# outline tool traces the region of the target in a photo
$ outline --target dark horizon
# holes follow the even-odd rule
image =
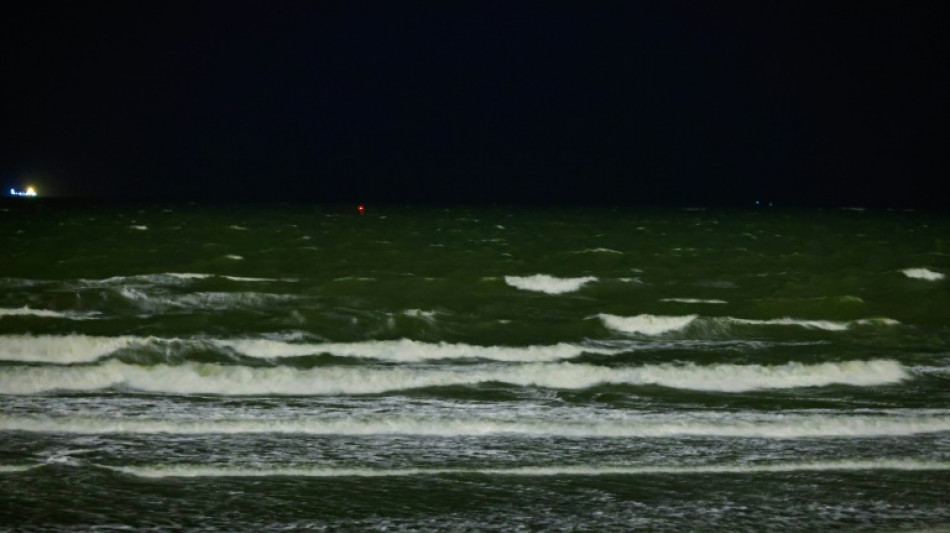
[[[200,4],[21,6],[2,25],[4,85],[0,183],[5,190],[33,185],[45,196],[171,201],[287,201],[315,203],[597,204],[651,206],[749,206],[756,200],[782,206],[946,207],[938,187],[949,173],[945,148],[949,57],[939,4],[816,4],[600,4],[569,9],[537,3],[423,4]]]

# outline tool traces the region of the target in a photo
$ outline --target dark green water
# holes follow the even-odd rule
[[[927,212],[842,210],[644,210],[576,208],[370,208],[363,217],[352,208],[312,206],[93,205],[24,200],[0,204],[0,528],[9,530],[170,529],[209,530],[431,530],[435,531],[604,530],[698,531],[939,530],[950,526],[950,286],[950,217]]]

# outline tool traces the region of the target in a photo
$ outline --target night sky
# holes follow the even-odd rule
[[[310,202],[603,203],[631,205],[750,205],[756,198],[780,205],[945,207],[948,201],[936,191],[948,180],[949,17],[939,3],[909,2],[465,2],[157,2],[31,2],[1,15],[2,111],[0,130],[0,184],[6,189],[35,184],[42,195],[213,200],[289,200]]]

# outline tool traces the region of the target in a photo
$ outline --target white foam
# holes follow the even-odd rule
[[[242,260],[244,259],[242,256],[233,254],[229,254],[225,256],[227,259],[234,260]]]
[[[0,414],[0,430],[91,435],[98,434],[291,434],[359,436],[370,435],[462,436],[511,435],[535,437],[606,438],[659,438],[705,436],[712,437],[780,439],[903,436],[950,431],[950,416],[895,416],[793,415],[749,416],[741,412],[730,416],[671,417],[633,415],[620,417],[590,415],[585,419],[578,416],[558,418],[559,411],[552,411],[545,418],[457,417],[414,415],[279,418],[272,415],[258,418],[206,419],[70,416],[9,416]]]
[[[247,229],[248,228],[238,225],[232,225],[231,224],[230,229],[241,231],[246,231]]]
[[[7,316],[33,316],[45,318],[59,318],[75,320],[81,320],[93,318],[100,313],[94,312],[71,312],[65,313],[56,311],[41,309],[32,309],[27,306],[20,308],[0,308],[0,317]]]
[[[232,281],[243,282],[263,282],[286,281],[297,281],[296,279],[284,278],[280,279],[274,278],[246,277],[232,276],[228,276],[222,275],[221,277]]]
[[[950,470],[950,461],[927,461],[915,459],[877,459],[829,461],[740,463],[703,465],[631,465],[575,466],[540,466],[501,468],[408,468],[398,469],[342,468],[311,466],[272,466],[256,467],[189,465],[138,466],[133,467],[107,466],[103,467],[131,475],[150,478],[241,477],[268,477],[272,476],[305,477],[398,477],[468,475],[536,477],[546,476],[658,475],[725,474],[745,474],[844,471],[898,470],[903,471],[933,471]]]
[[[514,346],[484,346],[448,343],[428,343],[405,339],[389,341],[368,341],[347,343],[297,344],[263,339],[214,340],[217,345],[227,347],[249,356],[263,358],[289,357],[320,354],[331,354],[336,356],[366,358],[399,362],[415,362],[444,359],[480,359],[510,362],[544,362],[574,358],[585,352],[594,353],[618,353],[620,349],[596,348],[564,343],[554,345]]]
[[[773,325],[790,326],[796,326],[808,329],[819,329],[829,331],[845,331],[856,325],[882,325],[891,326],[901,324],[897,321],[889,318],[874,318],[860,319],[846,322],[823,320],[818,320],[796,319],[788,317],[764,320],[744,319],[729,317],[722,317],[722,320],[738,324],[775,326]]]
[[[135,230],[142,231],[148,230],[148,227],[145,225],[131,225],[130,228]]]
[[[596,248],[579,250],[572,252],[577,254],[592,253],[599,253],[620,254],[624,253],[617,250],[601,247]]]
[[[901,271],[905,276],[914,279],[918,279],[930,281],[938,281],[944,279],[945,275],[941,273],[932,271],[926,268],[908,268]]]
[[[208,278],[212,276],[211,274],[194,273],[181,273],[172,272],[168,273],[160,273],[136,275],[124,276],[115,276],[99,280],[79,280],[81,284],[86,286],[117,285],[127,286],[132,285],[136,286],[151,285],[181,285],[183,281],[189,281]]]
[[[147,280],[152,276],[156,276],[160,278],[166,276],[179,279],[204,279],[208,278],[212,276],[211,274],[201,273],[176,273],[164,273],[152,275],[148,275],[144,276]]]
[[[728,302],[724,300],[718,299],[706,299],[684,298],[665,298],[658,301],[665,302],[681,303],[696,304],[727,304]]]
[[[539,292],[543,292],[549,294],[560,294],[572,292],[579,290],[582,286],[590,282],[597,281],[596,277],[590,276],[575,278],[558,278],[542,274],[524,277],[514,276],[504,276],[506,284],[519,289]]]
[[[102,337],[73,334],[61,336],[42,335],[38,336],[26,335],[8,335],[0,336],[0,360],[24,362],[38,362],[56,364],[68,364],[94,361],[117,350],[139,343],[149,342],[147,338],[126,336],[116,337]]]
[[[167,295],[149,294],[141,290],[130,287],[124,287],[118,290],[121,295],[144,311],[155,312],[166,312],[170,310],[213,310],[224,311],[238,309],[262,307],[284,302],[296,301],[300,297],[293,295],[258,292],[198,292],[179,295]]]
[[[743,319],[731,317],[724,317],[727,321],[738,324],[757,325],[789,325],[803,327],[809,329],[820,329],[828,331],[843,331],[849,328],[849,322],[840,322],[825,320],[811,320],[795,319],[788,317],[764,320],[747,319]]]
[[[434,320],[437,313],[433,311],[426,311],[419,309],[407,309],[402,312],[405,316],[422,319],[428,321]]]
[[[90,286],[111,285],[121,285],[125,287],[131,286],[143,287],[151,285],[171,285],[178,286],[185,282],[208,279],[216,276],[233,281],[242,282],[269,282],[278,281],[293,282],[298,280],[290,278],[273,278],[233,276],[205,273],[187,273],[169,272],[164,273],[124,276],[116,276],[100,280],[79,280],[84,285]]]
[[[13,473],[27,471],[37,467],[38,465],[0,465],[0,474],[9,473]]]
[[[0,308],[0,317],[5,316],[33,316],[51,318],[68,318],[68,316],[62,313],[50,310],[34,309],[25,306],[21,308]]]
[[[695,320],[699,315],[671,316],[662,316],[645,314],[629,317],[625,317],[608,314],[597,315],[608,328],[625,333],[649,335],[658,335],[683,329]]]
[[[727,364],[703,366],[666,364],[619,368],[567,363],[534,363],[499,366],[425,367],[421,368],[322,367],[302,370],[284,366],[263,368],[203,363],[172,365],[137,366],[109,360],[94,366],[44,367],[0,367],[0,394],[26,395],[58,390],[85,391],[121,387],[150,392],[181,394],[252,395],[344,395],[377,394],[390,391],[443,386],[467,386],[495,382],[514,385],[560,389],[582,389],[604,384],[656,385],[672,388],[726,392],[835,385],[872,386],[899,382],[910,377],[901,364],[891,360],[853,361],[807,365],[796,363],[772,366]]]

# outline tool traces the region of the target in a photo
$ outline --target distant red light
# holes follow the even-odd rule
[[[363,205],[359,205],[358,207],[358,211],[360,215],[363,215],[365,212],[365,208]]]

